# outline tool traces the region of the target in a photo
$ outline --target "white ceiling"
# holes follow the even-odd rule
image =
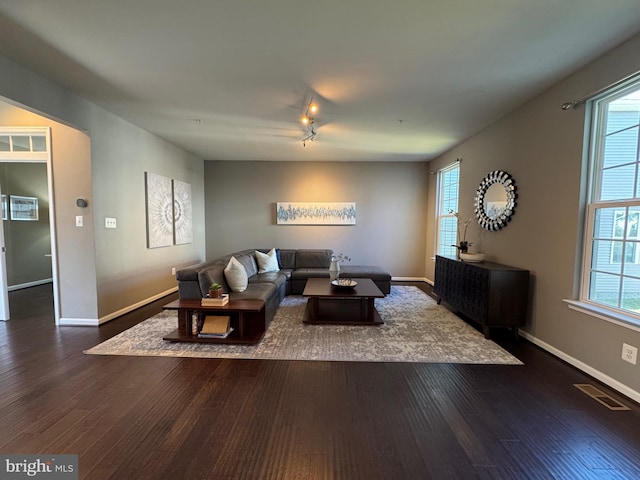
[[[640,31],[640,1],[634,0],[166,0],[0,0],[0,52],[147,130],[208,160],[252,160],[419,161],[431,159],[509,112],[581,66]],[[312,96],[321,108],[316,118],[317,140],[302,147],[304,132],[299,120]]]

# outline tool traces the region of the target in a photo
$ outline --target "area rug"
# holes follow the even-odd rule
[[[166,342],[161,337],[178,327],[176,311],[167,311],[150,318],[112,338],[84,352],[88,354],[104,355],[160,356],[183,357],[299,360],[324,361],[393,362],[492,364],[522,365],[520,361],[483,335],[416,287],[410,286],[393,286],[390,295],[376,301],[376,306],[385,324],[376,326],[309,325],[302,323],[307,298],[300,296],[287,296],[281,304],[262,341],[256,345],[227,345]]]

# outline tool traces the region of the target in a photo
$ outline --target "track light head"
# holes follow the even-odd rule
[[[301,123],[307,127],[307,133],[301,140],[304,148],[306,145],[306,141],[313,141],[317,138],[317,133],[314,126],[314,115],[318,112],[319,108],[317,104],[313,100],[313,96],[307,105],[305,113],[301,118]]]

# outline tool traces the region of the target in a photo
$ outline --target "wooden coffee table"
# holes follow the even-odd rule
[[[370,278],[352,278],[358,284],[353,288],[340,288],[333,286],[328,278],[309,278],[302,295],[308,298],[303,322],[309,324],[375,325],[380,325],[384,323],[375,307],[375,299],[385,296]]]

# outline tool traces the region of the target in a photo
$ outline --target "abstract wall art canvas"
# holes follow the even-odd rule
[[[177,180],[173,180],[173,196],[175,243],[176,245],[193,243],[192,208],[191,185]]]
[[[172,245],[174,241],[174,216],[173,201],[172,182],[169,178],[149,172],[145,172],[146,203],[147,223],[147,244],[148,248],[154,248],[168,246]]]
[[[276,214],[277,224],[282,225],[356,225],[356,202],[278,202],[276,205]]]

